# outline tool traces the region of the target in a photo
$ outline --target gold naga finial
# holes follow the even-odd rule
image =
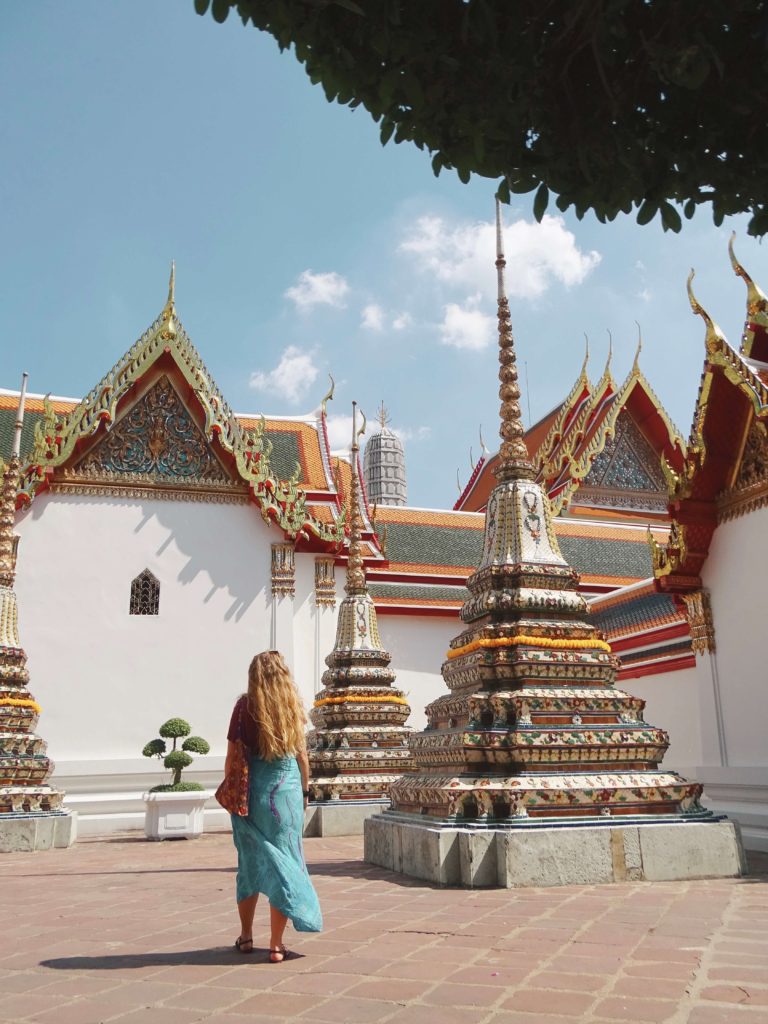
[[[475,464],[473,454],[473,449],[470,445],[469,453],[470,469],[470,473],[474,472]]]
[[[606,374],[609,370],[611,365],[613,353],[612,334],[610,330],[611,329],[607,329],[609,340],[609,347],[607,360],[605,370]]]
[[[328,376],[330,381],[330,388],[321,401],[321,416],[326,417],[326,410],[328,401],[333,400],[335,388],[335,380],[329,372]]]
[[[506,293],[504,274],[506,263],[503,250],[503,236],[500,201],[496,198],[496,236],[497,250],[495,264],[497,271],[499,355],[500,436],[502,440],[496,476],[500,482],[517,479],[534,479],[534,471],[525,442],[520,403],[520,391],[509,305]]]
[[[482,424],[479,427],[479,439],[481,450],[481,458],[485,457],[489,451],[484,441],[482,430]]]
[[[638,343],[634,358],[632,369],[632,373],[636,375],[639,374],[639,359],[642,348],[642,334],[641,327],[638,321],[635,321],[638,331]]]
[[[585,353],[583,362],[580,373],[579,377],[586,377],[586,373],[589,360],[590,353],[589,346],[589,340],[588,336],[586,332],[584,332],[585,344]]]
[[[169,281],[168,296],[167,301],[161,314],[161,319],[165,325],[163,335],[171,337],[176,334],[176,321],[175,292],[175,261],[172,259]]]
[[[731,235],[728,246],[729,255],[735,274],[743,279],[747,287],[747,310],[750,315],[765,314],[768,309],[768,298],[755,283],[749,274],[740,263],[735,254],[734,247],[736,232],[734,231]]]
[[[21,438],[24,419],[28,374],[24,372],[22,378],[10,460],[5,468],[0,487],[0,586],[12,589],[15,579],[17,539],[14,534],[16,504],[20,472],[20,460]]]
[[[460,481],[460,475],[459,468],[457,468],[456,473],[456,477],[457,489],[460,496],[463,490]]]
[[[693,313],[702,317],[706,325],[705,345],[707,353],[713,355],[717,353],[727,342],[720,328],[703,308],[694,295],[692,284],[696,271],[692,268],[687,280],[687,291],[689,300]]]
[[[362,527],[360,511],[360,495],[357,468],[358,464],[359,438],[365,433],[366,420],[362,410],[363,424],[361,429],[357,430],[357,403],[353,400],[352,431],[350,493],[349,497],[350,511],[350,531],[345,591],[350,596],[364,593],[366,588],[366,580],[362,552],[362,543],[361,539]]]
[[[391,420],[391,418],[388,413],[385,407],[383,399],[380,405],[378,416],[378,421],[383,430]]]

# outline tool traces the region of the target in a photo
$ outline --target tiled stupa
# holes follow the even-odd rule
[[[402,442],[395,432],[388,427],[389,418],[382,402],[379,414],[379,429],[373,431],[365,446],[363,463],[365,485],[369,502],[374,505],[387,505],[402,506],[406,504],[407,496],[407,484],[405,464],[405,456]]]
[[[15,511],[20,469],[19,446],[24,407],[25,385],[22,389],[13,451],[8,465],[4,468],[0,498],[0,851],[12,851],[70,845],[72,831],[70,815],[61,809],[63,793],[47,784],[54,767],[47,755],[45,742],[35,734],[40,708],[28,689],[29,673],[26,667],[27,657],[20,644],[16,595],[14,589],[18,539],[14,534]]]
[[[523,439],[517,367],[505,289],[501,226],[497,208],[497,249],[501,436],[497,481],[487,506],[483,548],[479,567],[468,579],[469,596],[462,608],[463,631],[452,641],[442,672],[450,692],[427,707],[428,728],[410,739],[416,770],[391,786],[392,815],[418,816],[420,823],[455,825],[469,822],[493,827],[552,822],[640,816],[646,821],[706,817],[698,802],[702,787],[658,767],[669,744],[666,732],[643,721],[644,702],[613,687],[619,661],[587,616],[586,601],[578,591],[578,573],[563,559],[552,525],[548,498],[538,483]]]
[[[411,710],[402,692],[392,686],[396,677],[390,666],[390,654],[382,649],[375,608],[367,587],[362,551],[358,454],[359,450],[356,411],[353,405],[352,473],[349,498],[350,528],[345,596],[340,605],[335,645],[326,659],[327,669],[322,676],[323,688],[316,696],[311,716],[314,728],[308,735],[311,799],[315,801],[386,799],[391,785],[402,773],[413,768],[409,745],[410,730],[404,725]]]

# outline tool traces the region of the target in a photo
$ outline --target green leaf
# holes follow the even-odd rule
[[[694,215],[697,205],[695,200],[692,198],[685,203],[684,208],[684,214],[687,219],[691,219]]]
[[[215,21],[220,24],[225,22],[228,16],[230,9],[230,5],[229,0],[212,0],[212,14]]]
[[[533,213],[536,221],[540,223],[546,211],[549,201],[549,190],[543,182],[539,187],[534,198]]]
[[[505,204],[509,204],[511,200],[509,185],[506,179],[502,179],[500,182],[495,195],[498,197],[499,201]]]
[[[640,207],[636,220],[639,225],[644,225],[650,222],[655,216],[658,211],[658,204],[651,200],[646,200]]]
[[[442,154],[438,152],[433,156],[432,161],[432,170],[436,178],[440,173],[443,166],[443,159]]]
[[[669,202],[664,202],[660,208],[663,229],[677,233],[681,230],[682,224],[681,218],[677,210]]]
[[[396,122],[388,117],[385,117],[382,122],[380,130],[380,137],[382,146],[387,144],[394,132],[396,127]]]
[[[200,15],[204,15],[207,11],[210,4],[210,0],[194,0],[194,7],[196,12]]]

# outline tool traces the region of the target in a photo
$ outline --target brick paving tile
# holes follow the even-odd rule
[[[344,993],[348,997],[375,999],[382,1001],[390,1000],[405,1003],[417,1000],[433,989],[436,983],[432,981],[423,981],[399,979],[365,979]]]
[[[515,986],[524,981],[531,973],[530,969],[514,966],[506,967],[499,964],[486,964],[477,962],[471,966],[466,967],[449,975],[446,980],[454,984],[471,984],[496,987]]]
[[[51,995],[51,980],[50,973],[43,973],[27,971],[9,971],[0,977],[0,994],[10,994],[16,992],[29,992],[39,989],[46,988]]]
[[[587,973],[598,975],[614,975],[620,970],[623,958],[617,957],[602,959],[590,958],[566,954],[556,957],[547,963],[548,970],[578,974]]]
[[[535,975],[530,979],[529,984],[544,989],[560,989],[575,992],[584,992],[588,993],[595,992],[605,987],[606,981],[604,976],[584,974],[563,974],[545,971]]]
[[[18,1021],[38,1012],[54,1009],[61,1006],[62,1002],[61,998],[56,996],[43,996],[36,992],[26,994],[16,993],[0,998],[0,1021]]]
[[[374,974],[384,978],[441,981],[447,977],[452,975],[456,968],[454,964],[429,963],[424,961],[404,960],[398,960],[379,967]]]
[[[723,968],[711,968],[708,973],[709,980],[720,981],[735,982],[741,984],[753,983],[764,984],[768,984],[768,973],[764,968],[747,966],[746,965]]]
[[[344,996],[340,996],[315,1006],[309,1011],[305,1011],[299,1018],[303,1021],[308,1020],[326,1022],[330,1024],[371,1024],[391,1015],[394,1007],[391,1001],[361,999]]]
[[[359,982],[359,977],[351,974],[333,973],[310,973],[306,974],[295,974],[279,982],[273,986],[272,991],[279,993],[301,993],[322,996],[334,995],[344,992]]]
[[[720,1002],[742,1004],[748,1006],[768,1006],[768,989],[764,988],[732,986],[721,985],[704,988],[700,994],[703,999]]]
[[[692,988],[692,978],[654,978],[626,976],[617,980],[613,987],[611,995],[634,996],[648,998],[681,1000]]]
[[[730,1008],[709,1006],[697,1006],[691,1012],[685,1024],[768,1024],[768,1013],[759,1009],[752,1009],[742,1006]]]
[[[400,1009],[387,1019],[386,1024],[480,1024],[488,1019],[488,1012],[487,1008],[463,1007],[459,1009],[447,1007],[441,1008],[438,1015],[434,1006],[413,1004]]]
[[[243,1015],[268,1016],[277,1017],[286,1020],[318,1005],[318,997],[313,995],[289,993],[279,993],[272,991],[266,991],[248,998],[231,1009],[235,1012]]]
[[[519,1011],[502,1010],[493,1012],[482,1024],[572,1024],[577,1018],[571,1018],[571,1020],[561,1015],[554,1015],[546,1013],[531,1013]],[[583,1021],[588,1018],[578,1018]]]
[[[482,984],[454,984],[447,982],[443,982],[422,997],[422,1002],[435,1006],[449,1006],[453,1007],[468,1006],[491,1006],[499,1000],[501,993],[498,986]]]
[[[633,977],[649,979],[661,979],[678,980],[689,983],[694,976],[697,966],[689,964],[667,963],[655,961],[637,963],[633,962],[626,963],[623,968],[626,975]]]
[[[633,1022],[650,1022],[656,1024],[669,1020],[676,1013],[678,1006],[676,1002],[626,997],[613,997],[602,1000],[594,1007],[593,1012],[594,1016],[600,1019],[605,1018]]]
[[[149,1007],[133,1011],[125,1015],[115,1018],[114,1024],[195,1024],[204,1019],[198,1011],[175,1009],[164,1007]],[[257,1024],[268,1024],[261,1017]],[[71,1024],[86,1024],[82,1021],[75,1022]],[[55,1024],[53,1018],[50,1024]]]
[[[163,1001],[164,1005],[177,1008],[212,1011],[233,1006],[248,998],[248,993],[236,989],[223,987],[217,987],[207,984],[190,988],[168,999]]]
[[[595,1001],[594,995],[560,990],[541,990],[537,988],[519,989],[514,995],[503,1003],[501,1007],[506,1010],[536,1014],[562,1015],[574,1019],[575,1014],[583,1014]]]

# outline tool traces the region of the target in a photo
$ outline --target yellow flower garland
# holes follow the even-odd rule
[[[35,701],[31,699],[5,698],[0,698],[0,706],[8,706],[29,707],[39,714],[41,713],[41,706]]]
[[[510,638],[482,638],[447,652],[447,658],[450,660],[482,648],[492,648],[514,646],[523,644],[537,647],[575,649],[598,649],[611,652],[610,644],[598,639],[560,639],[523,635],[518,635]]]
[[[318,707],[329,704],[368,702],[395,703],[407,705],[407,701],[402,698],[394,696],[346,696],[342,697],[330,697],[315,700],[313,706]]]

